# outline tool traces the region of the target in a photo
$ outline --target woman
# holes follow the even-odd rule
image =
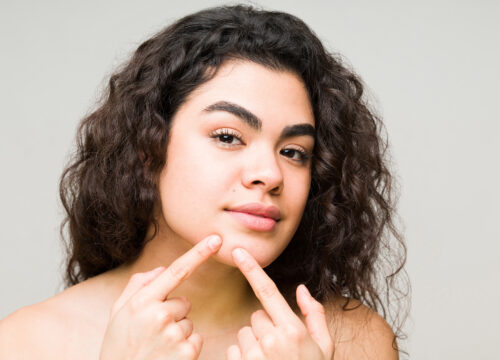
[[[132,59],[111,77],[107,94],[98,108],[81,122],[76,154],[61,178],[61,192],[69,232],[67,274],[68,289],[46,301],[18,310],[0,324],[0,358],[143,359],[286,359],[397,359],[398,353],[393,330],[376,311],[390,318],[377,279],[384,276],[389,285],[404,264],[404,255],[393,259],[388,274],[380,273],[387,230],[400,239],[392,224],[391,178],[383,159],[385,148],[377,118],[363,105],[361,81],[326,50],[303,21],[284,13],[260,11],[243,5],[209,9],[183,18],[139,46]]]

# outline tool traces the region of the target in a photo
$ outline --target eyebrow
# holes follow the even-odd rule
[[[255,130],[260,132],[262,125],[262,121],[254,114],[240,105],[226,101],[219,101],[205,108],[203,111],[206,112],[222,111],[230,113],[234,115]],[[315,129],[310,123],[303,123],[289,126],[286,126],[282,131],[278,139],[281,140],[292,137],[305,135],[315,138]]]

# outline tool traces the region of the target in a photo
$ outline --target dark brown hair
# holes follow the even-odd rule
[[[67,216],[62,226],[62,233],[68,225],[66,285],[72,285],[136,259],[148,240],[147,231],[154,222],[153,209],[158,197],[156,180],[165,163],[170,122],[177,109],[194,89],[212,78],[222,63],[230,59],[243,59],[258,63],[272,69],[291,71],[300,76],[308,91],[314,111],[316,131],[311,187],[304,215],[297,231],[287,248],[266,270],[293,307],[295,303],[295,287],[303,282],[318,300],[324,302],[340,295],[357,299],[380,313],[398,330],[402,323],[401,312],[390,311],[396,299],[404,297],[408,282],[403,279],[403,288],[396,283],[396,274],[404,275],[402,268],[406,258],[406,248],[394,224],[393,179],[388,169],[386,155],[387,145],[380,120],[367,106],[363,96],[363,83],[343,62],[339,56],[328,52],[312,31],[299,19],[286,13],[264,11],[246,6],[228,6],[208,9],[182,18],[140,45],[129,61],[110,78],[109,85],[99,106],[82,121],[78,131],[76,153],[61,177],[60,194]]]

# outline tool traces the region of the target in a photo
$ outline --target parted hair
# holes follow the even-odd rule
[[[277,71],[290,71],[298,75],[306,87],[314,113],[316,134],[311,170],[311,188],[301,223],[287,248],[266,270],[291,305],[295,307],[295,287],[302,282],[321,303],[340,296],[357,299],[382,315],[398,334],[403,320],[400,309],[391,310],[409,291],[403,266],[406,260],[406,247],[396,225],[394,180],[389,169],[388,143],[382,122],[367,103],[362,82],[339,55],[326,50],[319,39],[303,21],[287,13],[261,10],[250,6],[237,5],[211,8],[184,17],[142,43],[128,60],[111,75],[100,102],[81,122],[77,132],[76,149],[61,177],[60,194],[66,215],[61,227],[67,253],[65,284],[70,286],[135,259],[150,239],[148,229],[158,226],[154,218],[154,210],[159,198],[157,179],[165,163],[171,121],[178,108],[192,91],[213,77],[225,61],[237,59],[251,61]]]

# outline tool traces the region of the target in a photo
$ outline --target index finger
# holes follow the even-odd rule
[[[218,251],[222,243],[221,237],[212,235],[199,242],[188,251],[178,258],[168,266],[166,270],[147,286],[139,291],[147,298],[153,298],[162,301],[164,301],[170,293],[178,286],[205,261]]]
[[[232,253],[236,264],[246,278],[249,282],[254,292],[275,325],[286,324],[298,320],[300,320],[290,307],[283,295],[279,291],[276,285],[252,256],[243,248],[234,249]]]

